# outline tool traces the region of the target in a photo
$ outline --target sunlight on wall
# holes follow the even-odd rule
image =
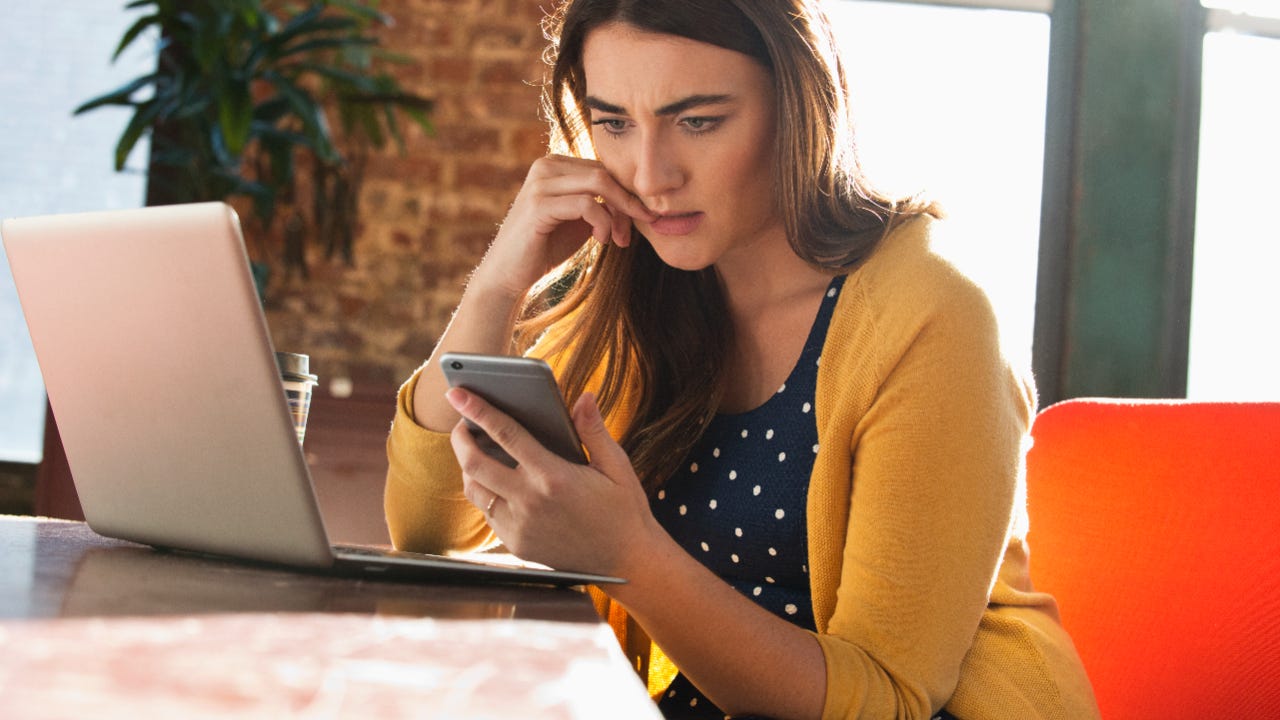
[[[923,191],[944,206],[957,241],[944,249],[947,255],[986,286],[999,315],[1009,356],[1024,366],[1030,366],[1039,235],[1050,18],[1047,14],[850,0],[827,0],[826,9],[841,38],[854,98],[859,147],[863,162],[874,182],[897,194]]]

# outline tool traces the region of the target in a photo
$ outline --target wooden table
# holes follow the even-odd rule
[[[461,586],[331,578],[173,553],[100,537],[82,523],[0,515],[0,718],[387,718],[610,718],[655,720],[660,717],[607,627],[597,618],[585,594],[574,590],[508,586]]]

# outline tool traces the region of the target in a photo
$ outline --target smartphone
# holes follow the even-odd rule
[[[478,395],[513,418],[546,447],[565,459],[586,465],[587,459],[550,366],[542,360],[534,358],[464,353],[444,353],[439,361],[449,386],[463,388]],[[516,467],[516,461],[481,429],[467,421],[482,450],[510,467]]]

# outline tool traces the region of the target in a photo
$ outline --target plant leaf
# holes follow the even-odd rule
[[[141,17],[126,31],[116,49],[111,57],[112,62],[116,61],[126,48],[132,44],[137,37],[151,26],[160,22],[160,16],[156,14]]]
[[[386,140],[375,110],[372,106],[363,106],[357,106],[356,116],[369,140],[375,148],[382,148],[385,144]]]
[[[401,154],[405,151],[405,146],[403,138],[399,128],[397,118],[394,109],[391,105],[384,105],[383,108],[384,119],[389,133],[395,142]]]
[[[117,172],[123,169],[130,153],[142,135],[150,129],[158,111],[158,105],[153,101],[149,101],[140,105],[123,132],[116,146],[114,167]]]
[[[283,58],[305,53],[311,53],[319,50],[336,49],[341,49],[357,45],[377,45],[377,39],[359,36],[345,36],[335,38],[329,37],[310,40],[290,46],[279,53],[279,57]]]
[[[313,97],[307,92],[280,74],[272,72],[265,75],[289,103],[294,113],[303,123],[303,133],[311,138],[315,152],[325,161],[336,161],[340,156],[332,144],[332,139],[323,117],[323,111]]]
[[[394,21],[392,17],[373,8],[357,2],[351,2],[348,0],[333,0],[332,4],[345,10],[351,14],[356,16],[366,21],[375,22],[384,26],[390,27],[394,25]]]
[[[259,102],[254,109],[254,121],[273,125],[286,115],[290,109],[290,105],[288,101],[280,95],[276,95],[266,100]]]
[[[109,105],[137,105],[131,98],[133,93],[145,86],[154,82],[158,76],[154,73],[139,77],[110,92],[92,99],[74,109],[72,115],[79,115],[99,107]]]
[[[349,17],[337,16],[324,16],[314,11],[320,9],[318,6],[297,16],[286,24],[286,26],[278,35],[279,41],[285,44],[296,37],[324,33],[336,33],[342,31],[358,31],[362,25],[359,21]]]
[[[303,62],[293,66],[306,71],[321,76],[333,81],[344,89],[349,87],[357,91],[368,92],[377,89],[377,83],[375,79],[365,75],[329,65],[315,62]]]
[[[380,48],[373,51],[378,60],[389,62],[393,64],[405,65],[417,62],[415,58],[407,55]]]
[[[253,106],[248,83],[233,80],[226,83],[218,107],[221,131],[226,143],[226,149],[231,156],[238,157],[242,154],[249,140],[249,133],[253,118]]]
[[[409,107],[405,107],[401,109],[421,127],[428,136],[435,136],[435,131],[434,126],[429,117],[424,111],[416,108]]]

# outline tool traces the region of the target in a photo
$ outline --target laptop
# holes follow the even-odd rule
[[[564,586],[621,582],[619,578],[555,570],[528,564],[401,552],[384,548],[331,545],[289,411],[268,330],[250,270],[236,212],[220,202],[4,220],[0,232],[87,525],[98,534],[158,547],[336,574],[454,582],[513,582]]]

